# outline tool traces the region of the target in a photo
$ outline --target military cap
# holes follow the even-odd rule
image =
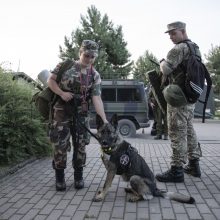
[[[186,28],[186,24],[184,22],[176,21],[178,22],[174,22],[167,25],[167,29],[169,29],[164,33],[167,33],[173,30],[180,29],[185,29]]]
[[[91,40],[83,40],[81,45],[81,49],[85,52],[93,55],[98,56],[98,44],[95,42]]]

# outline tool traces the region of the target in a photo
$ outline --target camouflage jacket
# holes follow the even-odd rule
[[[177,44],[168,52],[166,60],[163,60],[160,65],[161,70],[165,76],[166,75],[169,76],[170,80],[170,82],[176,84],[180,85],[181,88],[184,88],[185,80],[185,73],[184,66],[189,56],[190,51],[186,43],[182,42],[181,42]],[[196,51],[196,54],[201,57],[200,50]]]
[[[62,75],[61,81],[60,81],[59,85],[61,89],[65,91],[69,91],[79,96],[83,95],[84,91],[86,94],[86,99],[90,98],[93,96],[99,96],[101,93],[100,87],[101,81],[100,75],[93,67],[89,68],[86,70],[86,74],[81,73],[81,70],[80,65],[78,61],[73,61],[73,63],[72,67],[65,71]],[[57,74],[63,63],[59,63],[51,73],[57,75]]]

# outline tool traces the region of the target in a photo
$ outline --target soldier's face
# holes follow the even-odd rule
[[[174,44],[176,44],[184,40],[184,37],[183,30],[180,30],[176,29],[178,30],[173,30],[169,32],[170,39],[171,39]]]
[[[87,67],[94,63],[96,56],[92,55],[88,53],[82,52],[80,55],[80,61],[83,66]]]

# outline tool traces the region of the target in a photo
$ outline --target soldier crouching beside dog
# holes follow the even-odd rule
[[[167,109],[168,123],[168,131],[171,142],[172,153],[171,160],[171,168],[167,171],[161,174],[156,175],[156,180],[163,182],[184,182],[184,172],[200,178],[201,174],[199,164],[199,159],[201,155],[201,151],[193,125],[193,121],[195,104],[189,103],[183,92],[185,84],[185,80],[186,74],[182,68],[182,63],[188,59],[190,51],[187,45],[184,41],[189,41],[185,28],[186,24],[182,22],[175,22],[167,25],[168,29],[165,33],[168,33],[175,46],[169,52],[166,59],[160,62],[160,69],[164,76],[168,76],[171,84],[165,88],[163,92],[168,105]],[[183,168],[186,157],[188,157],[188,164]],[[199,49],[196,54],[201,57]]]
[[[67,153],[71,147],[70,138],[72,135],[73,153],[72,165],[74,169],[74,185],[76,189],[80,189],[84,187],[83,172],[83,167],[85,166],[86,158],[86,154],[85,147],[90,143],[90,134],[85,130],[84,126],[89,127],[89,103],[92,101],[96,111],[107,124],[107,122],[102,101],[100,87],[101,79],[99,73],[94,69],[92,65],[98,55],[98,46],[94,41],[88,40],[84,40],[79,51],[79,61],[74,61],[70,67],[62,73],[62,77],[60,83],[56,83],[57,75],[63,63],[59,63],[53,71],[48,79],[48,86],[54,93],[58,95],[58,98],[53,107],[53,119],[50,131],[50,138],[54,148],[53,167],[55,169],[56,183],[56,191],[62,191],[66,190],[65,176],[64,172],[67,162]]]

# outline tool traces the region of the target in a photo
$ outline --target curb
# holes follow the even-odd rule
[[[16,172],[20,169],[27,165],[28,164],[33,162],[37,160],[37,158],[33,158],[26,160],[16,165],[12,166],[11,166],[0,168],[0,180],[8,175],[12,174]]]

